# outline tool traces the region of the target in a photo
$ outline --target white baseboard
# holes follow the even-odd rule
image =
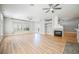
[[[17,32],[15,33],[5,33],[5,36],[17,35],[24,34],[33,33],[35,32]]]

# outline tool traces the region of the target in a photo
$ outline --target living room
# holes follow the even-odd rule
[[[67,54],[65,53],[70,54],[75,54],[73,53],[77,54],[79,53],[78,48],[79,50],[79,43],[78,45],[79,41],[79,11],[78,13],[79,8],[79,4],[0,4],[0,53],[5,54],[25,54],[23,53],[30,54],[55,54],[53,53],[58,54],[64,54],[62,53]]]

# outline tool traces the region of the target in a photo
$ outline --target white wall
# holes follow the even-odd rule
[[[35,22],[35,32],[37,33],[44,34],[45,32],[45,27],[44,23],[45,25],[44,20],[40,20],[42,21]]]
[[[25,27],[29,27],[29,31],[27,32],[35,32],[35,23],[30,21],[17,20],[15,19],[5,17],[5,34],[13,34],[17,32],[26,32],[28,31],[24,30]],[[14,26],[16,26],[20,28],[15,28]],[[19,27],[21,26],[22,28]]]
[[[13,27],[12,20],[8,18],[5,18],[5,33],[10,34],[13,32]]]
[[[1,12],[0,13],[0,42],[3,38],[3,16]]]
[[[40,22],[40,32],[41,34],[45,34],[45,21],[42,19]]]
[[[64,27],[64,31],[67,32],[76,32],[76,30],[74,29],[78,28],[79,21],[79,17],[78,19],[73,18],[71,19],[65,20],[61,23]]]

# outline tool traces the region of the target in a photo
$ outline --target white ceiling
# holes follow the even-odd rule
[[[46,4],[36,4],[33,6],[32,6],[28,4],[5,4],[3,5],[2,6],[2,10],[5,16],[10,17],[16,18],[19,19],[27,20],[28,15],[29,16],[32,16],[33,20],[33,21],[44,20],[42,19],[47,19],[51,18],[52,13],[50,12],[46,14],[45,12],[44,14],[44,10],[41,9],[43,8],[50,7]],[[79,16],[79,5],[77,4],[64,4],[66,5],[63,4],[59,6],[63,8],[61,10],[57,10],[56,9],[55,14],[61,18],[68,19],[70,19],[76,17],[78,18]]]

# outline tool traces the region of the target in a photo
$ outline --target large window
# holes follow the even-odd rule
[[[26,31],[29,32],[30,30],[30,26],[31,28],[30,23],[31,22],[24,22],[20,21],[22,22],[13,22],[14,33],[15,32],[22,32]]]

